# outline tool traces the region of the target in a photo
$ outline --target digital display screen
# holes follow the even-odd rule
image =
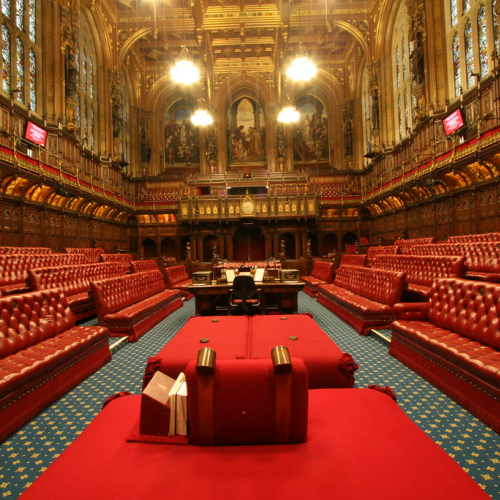
[[[447,137],[464,126],[465,124],[463,116],[462,109],[458,108],[449,115],[443,119],[442,124],[443,122],[444,131]]]
[[[29,141],[42,147],[45,147],[46,142],[47,138],[47,131],[41,127],[30,121],[28,121],[26,127],[24,138]]]

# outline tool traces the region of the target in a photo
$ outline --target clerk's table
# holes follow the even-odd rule
[[[298,312],[298,293],[304,286],[303,281],[286,282],[274,281],[256,282],[256,286],[260,291],[260,314],[266,314],[274,309],[284,313],[295,314]],[[213,315],[223,313],[232,314],[232,308],[230,304],[230,291],[233,287],[233,283],[221,283],[219,284],[208,284],[192,285],[188,287],[189,292],[195,296],[196,315]]]

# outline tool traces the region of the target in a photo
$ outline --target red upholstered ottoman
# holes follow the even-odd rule
[[[191,317],[169,343],[157,354],[156,358],[161,358],[160,371],[175,379],[180,373],[185,371],[189,362],[196,358],[200,349],[204,347],[209,347],[215,350],[217,354],[217,359],[245,359],[247,355],[249,316],[240,316],[202,317]],[[269,352],[266,357],[269,358]]]
[[[272,349],[279,344],[288,347],[291,357],[302,358],[307,368],[310,388],[343,388],[354,387],[354,372],[358,367],[350,354],[344,352],[337,346],[308,314],[302,315],[269,316],[253,316],[250,323],[249,357],[253,359],[264,359],[268,357]]]
[[[220,446],[165,445],[126,441],[138,429],[141,396],[123,396],[109,403],[88,427],[22,495],[22,500],[63,500],[114,499],[131,500],[154,498],[221,500],[282,500],[327,499],[362,500],[488,500],[488,496],[453,459],[412,422],[389,396],[370,389],[309,390],[309,417],[307,443],[282,445]]]

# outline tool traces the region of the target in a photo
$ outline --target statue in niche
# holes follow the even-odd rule
[[[379,128],[379,107],[378,90],[376,87],[373,91],[372,98],[372,129],[374,130],[378,130]]]
[[[189,241],[187,241],[186,244],[186,260],[190,260],[191,258],[191,245]]]
[[[78,75],[78,71],[76,62],[76,58],[75,54],[68,49],[66,57],[66,93],[66,97],[74,97],[77,91]]]
[[[115,86],[113,86],[111,93],[112,114],[113,136],[115,138],[120,137],[123,125],[123,118],[122,101],[121,96],[117,90]]]
[[[352,126],[353,126],[351,117],[349,118],[346,123],[345,136],[345,152],[346,156],[351,156],[353,153],[353,133]]]
[[[414,42],[414,47],[410,56],[413,78],[417,86],[425,83],[425,78],[424,57],[424,53],[423,42],[421,33],[417,33]]]
[[[143,127],[141,131],[140,144],[140,150],[141,162],[148,163],[149,163],[151,154],[151,149],[149,145],[148,138],[146,131]]]

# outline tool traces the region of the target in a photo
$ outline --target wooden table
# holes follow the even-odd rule
[[[260,313],[265,314],[273,310],[278,310],[284,313],[295,314],[298,312],[298,292],[303,289],[304,284],[302,281],[294,282],[277,282],[256,282],[256,286],[260,291]],[[201,315],[232,314],[232,308],[230,304],[230,292],[232,284],[192,285],[188,287],[189,292],[195,296],[196,315]]]

